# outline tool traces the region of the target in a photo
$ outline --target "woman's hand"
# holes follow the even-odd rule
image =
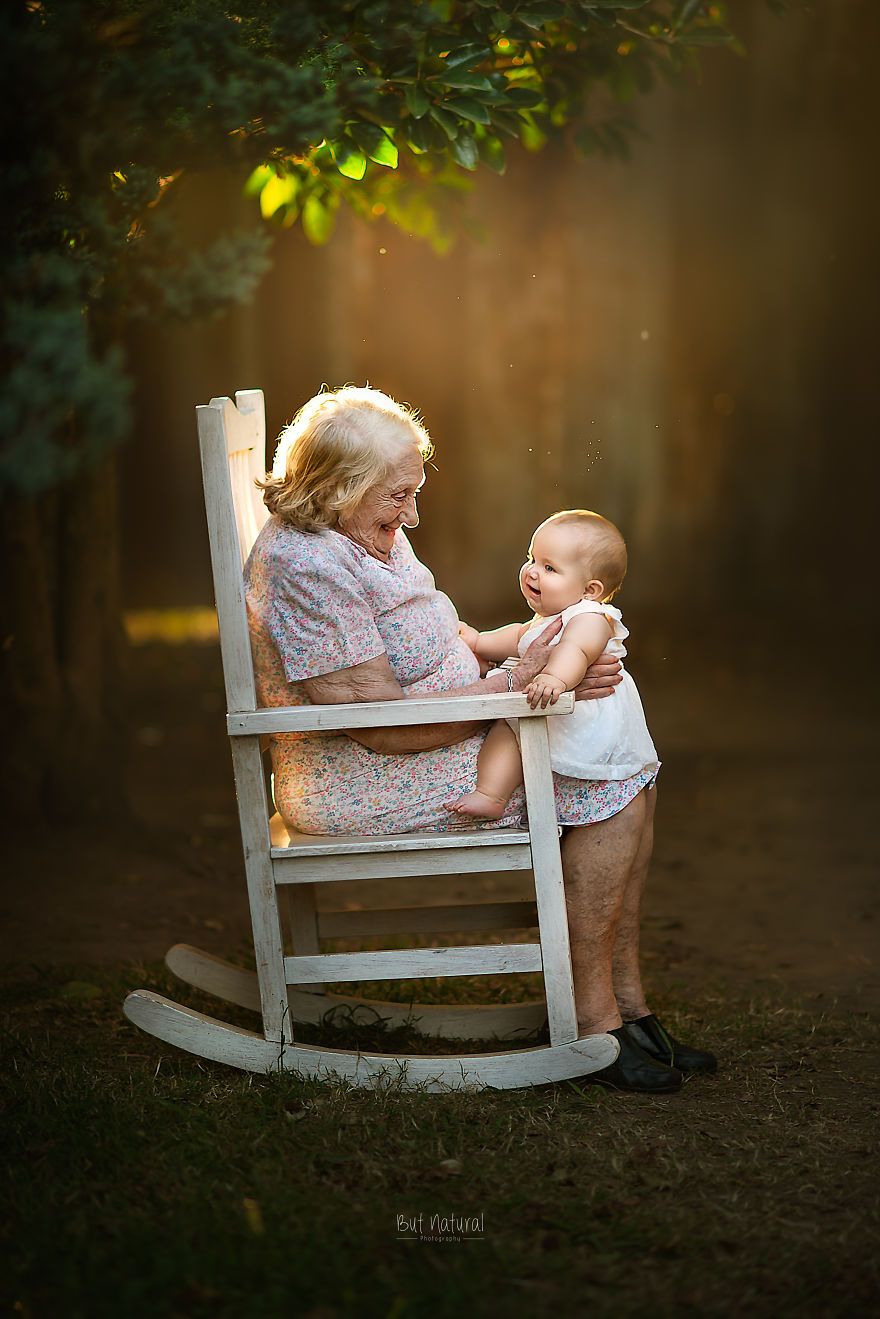
[[[549,643],[562,629],[562,619],[558,618],[540,633],[528,648],[516,668],[512,670],[513,690],[522,692],[544,668],[549,660],[552,650]]]
[[[603,654],[587,669],[583,679],[574,689],[575,699],[582,700],[602,698],[613,695],[615,687],[622,681],[621,662],[612,656]]]
[[[621,665],[619,660],[607,655],[600,655],[588,669],[580,683],[574,688],[575,700],[598,699],[613,695],[615,687],[622,681]],[[513,671],[514,690],[523,691],[546,665],[552,653],[549,643],[562,629],[561,617],[545,628],[528,648],[519,664]]]

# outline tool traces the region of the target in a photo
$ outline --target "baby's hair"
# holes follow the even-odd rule
[[[572,526],[581,532],[581,544],[584,567],[590,577],[600,581],[605,589],[603,601],[608,602],[620,587],[627,571],[627,551],[623,536],[614,524],[599,514],[588,510],[574,509],[560,511],[548,518],[544,525]]]

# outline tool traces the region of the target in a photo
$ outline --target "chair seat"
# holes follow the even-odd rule
[[[292,856],[318,856],[381,853],[496,846],[529,845],[530,839],[527,831],[515,828],[487,829],[458,829],[445,833],[430,831],[375,835],[310,835],[290,831],[281,816],[277,813],[269,820],[273,859],[280,859]]]

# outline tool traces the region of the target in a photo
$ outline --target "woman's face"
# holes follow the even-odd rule
[[[397,530],[400,526],[415,527],[419,521],[415,500],[425,478],[422,458],[419,450],[414,447],[401,451],[380,483],[368,491],[357,508],[344,521],[340,520],[339,528],[347,537],[363,547],[375,558],[388,562]]]

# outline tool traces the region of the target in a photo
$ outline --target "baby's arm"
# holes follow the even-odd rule
[[[592,663],[601,655],[613,633],[611,626],[603,614],[590,613],[578,615],[567,624],[544,669],[524,690],[533,708],[555,703],[562,691],[571,690],[577,686]]]
[[[520,637],[526,625],[514,623],[488,632],[480,632],[477,637],[476,644],[473,648],[479,658],[500,663],[509,657],[517,655],[517,648]]]

